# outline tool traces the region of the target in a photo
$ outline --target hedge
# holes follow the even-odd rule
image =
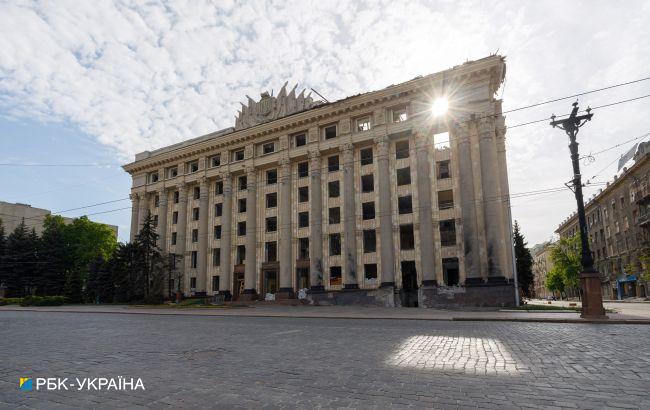
[[[18,304],[20,304],[21,300],[21,298],[0,298],[0,306]]]
[[[20,306],[59,306],[65,303],[65,296],[28,296],[23,298],[20,302]]]

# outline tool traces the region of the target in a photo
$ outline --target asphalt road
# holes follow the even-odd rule
[[[0,311],[0,408],[344,408],[395,407],[480,408],[560,407],[573,408],[650,408],[650,326],[623,325],[325,319],[178,316],[159,316],[132,314],[65,313]],[[44,378],[141,378],[145,390],[71,389],[20,391],[19,377]]]

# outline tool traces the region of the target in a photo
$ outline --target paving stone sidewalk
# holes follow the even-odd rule
[[[650,366],[650,326],[584,324],[386,320],[359,320],[204,316],[31,312],[0,311],[0,326],[3,336],[0,342],[0,408],[404,408],[650,408]],[[146,391],[41,391],[23,392],[18,390],[18,377],[118,377],[142,377]]]

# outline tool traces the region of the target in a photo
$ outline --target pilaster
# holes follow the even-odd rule
[[[355,190],[354,186],[355,182],[354,167],[354,147],[352,143],[347,143],[340,146],[340,150],[342,154],[343,182],[344,187],[343,192],[344,241],[345,247],[345,256],[344,261],[345,265],[344,282],[346,289],[358,289],[356,233],[355,196]]]
[[[310,182],[310,281],[311,291],[324,291],[323,272],[323,256],[322,211],[323,207],[322,200],[321,169],[321,158],[319,150],[311,150],[309,154]]]
[[[379,203],[380,243],[381,273],[381,287],[395,287],[395,262],[391,198],[390,184],[389,157],[389,143],[387,135],[380,135],[374,139],[377,155]]]

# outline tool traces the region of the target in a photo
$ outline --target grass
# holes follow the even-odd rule
[[[581,311],[581,308],[577,307],[570,307],[546,305],[528,304],[513,308],[517,310],[534,311]]]

